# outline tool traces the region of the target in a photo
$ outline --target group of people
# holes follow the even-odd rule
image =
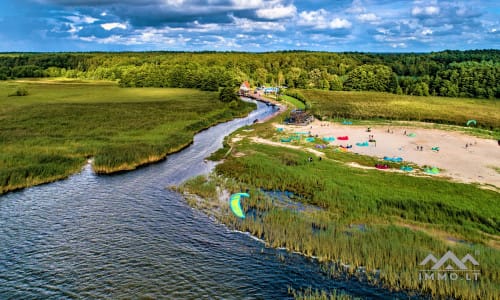
[[[417,145],[417,151],[423,151],[423,146],[421,146]]]
[[[308,158],[308,162],[313,162],[313,158],[311,156],[309,157]],[[319,158],[319,161],[323,160],[322,159],[321,155]]]
[[[473,143],[466,143],[465,148],[465,149],[469,149],[467,148],[473,146]],[[475,142],[474,145],[478,143],[476,142]]]

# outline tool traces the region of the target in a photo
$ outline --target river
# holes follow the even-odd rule
[[[315,260],[269,248],[249,235],[230,230],[187,205],[181,195],[164,187],[182,182],[192,176],[209,172],[214,166],[213,162],[204,163],[203,159],[221,146],[224,137],[236,129],[273,113],[273,108],[258,102],[258,108],[248,116],[215,126],[196,135],[191,146],[161,162],[132,171],[109,176],[96,176],[88,165],[79,173],[65,180],[29,188],[0,196],[0,299],[281,299],[290,297],[287,293],[288,286],[298,289],[310,287],[330,290],[337,288],[355,296],[374,298],[392,297],[391,293],[351,280],[332,280],[321,274],[318,264]]]

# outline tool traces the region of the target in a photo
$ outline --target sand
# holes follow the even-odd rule
[[[285,128],[285,134],[291,134],[295,132],[311,132],[312,135],[322,137],[333,137],[337,139],[329,144],[336,145],[354,145],[350,152],[382,158],[386,156],[393,157],[401,157],[407,162],[411,162],[421,166],[435,166],[441,170],[440,176],[445,176],[459,182],[489,184],[500,188],[500,175],[494,168],[500,168],[500,147],[495,140],[491,140],[474,137],[462,133],[433,129],[420,128],[390,127],[391,133],[387,133],[388,127],[376,126],[371,127],[371,132],[367,132],[367,127],[348,125],[343,125],[327,122],[315,121],[308,126],[286,126],[275,124],[275,126]],[[376,142],[367,147],[358,147],[355,143],[368,141],[369,135],[373,135]],[[341,141],[336,138],[340,136],[349,136],[349,141]],[[431,147],[439,147],[439,151],[432,151]],[[417,137],[408,137],[409,133],[414,133]],[[417,146],[423,146],[423,151],[417,150]],[[467,148],[466,144],[473,144]]]

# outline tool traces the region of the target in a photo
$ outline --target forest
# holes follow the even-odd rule
[[[500,97],[500,50],[473,50],[469,51],[447,51],[427,53],[342,53],[291,51],[260,53],[226,52],[143,52],[97,53],[8,53],[0,54],[0,80],[40,77],[61,77],[85,79],[118,81],[121,87],[165,87],[196,88],[209,91],[215,91],[222,87],[237,87],[243,80],[247,80],[254,86],[264,85],[285,86],[292,88],[343,91],[379,91],[405,95],[481,98],[495,99]]]

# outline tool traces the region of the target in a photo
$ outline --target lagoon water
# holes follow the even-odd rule
[[[288,286],[298,289],[309,287],[330,290],[337,288],[355,296],[374,298],[394,297],[389,292],[354,281],[342,280],[336,281],[321,274],[319,266],[314,260],[280,250],[270,249],[248,235],[230,230],[189,207],[180,195],[165,188],[179,183],[194,175],[209,172],[213,166],[212,162],[204,163],[202,159],[221,146],[223,137],[235,129],[272,114],[272,108],[260,103],[258,109],[245,118],[218,125],[196,135],[193,145],[161,162],[133,171],[110,176],[96,176],[87,165],[82,172],[62,181],[30,188],[0,196],[0,299],[276,299],[291,298],[287,293]]]

